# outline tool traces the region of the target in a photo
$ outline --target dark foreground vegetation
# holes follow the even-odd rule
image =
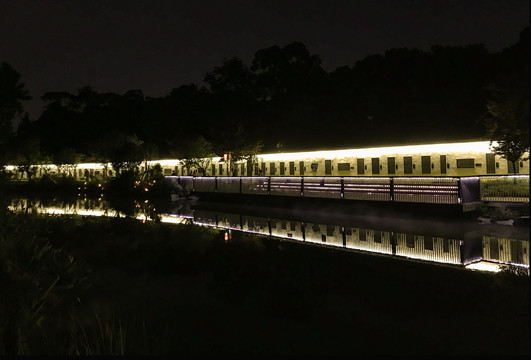
[[[195,355],[301,354],[306,355],[413,354],[520,355],[529,354],[529,278],[508,273],[490,274],[356,253],[233,233],[228,243],[217,230],[186,225],[170,225],[153,222],[143,223],[130,218],[50,217],[8,213],[2,205],[0,222],[0,355],[70,354]]]

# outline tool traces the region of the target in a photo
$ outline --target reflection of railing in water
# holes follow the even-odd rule
[[[463,239],[388,231],[356,227],[335,225],[243,215],[200,210],[194,210],[194,223],[205,226],[210,226],[228,230],[234,230],[323,245],[390,255],[439,263],[466,266],[473,268],[475,263],[482,262],[480,269],[498,271],[501,266],[507,265],[519,267],[528,271],[529,267],[529,241],[524,240],[510,239],[512,247],[518,246],[521,250],[518,257],[510,256],[513,252],[503,258],[496,259],[487,254],[468,259],[464,258],[463,249],[464,243]],[[482,245],[485,249],[485,242],[489,237],[483,236]],[[485,262],[489,262],[492,266],[487,269]]]
[[[226,229],[248,232],[317,244],[371,252],[449,264],[461,264],[461,249],[462,241],[457,239],[439,238],[388,231],[316,223],[251,216],[196,210],[194,214],[194,223]]]
[[[423,260],[453,264],[461,264],[461,248],[463,244],[463,240],[445,238],[443,237],[436,237],[424,235],[402,234],[398,234],[397,237],[396,254]]]
[[[177,214],[159,214],[160,221],[164,223],[190,223],[227,230],[233,230],[322,245],[400,257],[487,270],[484,266],[491,266],[488,270],[499,271],[505,267],[516,267],[522,269],[529,274],[529,241],[488,235],[478,237],[479,253],[466,258],[464,249],[465,243],[464,238],[415,234],[404,231],[392,231],[355,226],[345,226],[326,224],[309,221],[290,220],[195,209],[185,208]],[[54,214],[66,214],[88,216],[120,216],[120,213],[110,208],[105,201],[78,200],[72,203],[61,203],[52,205],[20,199],[12,201],[9,209],[15,212]],[[139,212],[132,217],[144,221],[150,220],[145,213]]]
[[[479,201],[479,186],[469,186],[478,184],[479,178],[417,177],[404,178],[378,177],[303,177],[299,176],[273,177],[203,177],[181,176],[166,176],[167,182],[185,184],[188,192],[207,193],[249,194],[338,199],[382,201],[451,204],[455,204]]]
[[[489,236],[484,235],[482,241],[483,252],[482,252],[484,260],[506,264],[519,264],[529,266],[529,242],[524,242],[514,239]]]

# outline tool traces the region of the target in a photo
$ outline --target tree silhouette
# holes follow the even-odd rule
[[[180,143],[176,152],[177,157],[183,162],[186,169],[190,172],[191,168],[196,168],[200,175],[206,175],[207,170],[212,163],[212,159],[215,155],[212,144],[200,135],[199,137],[190,139],[185,139]]]
[[[0,171],[2,171],[7,160],[7,151],[8,143],[12,138],[13,134],[12,123],[16,115],[23,113],[23,107],[22,102],[31,99],[28,92],[24,87],[24,83],[19,82],[21,75],[7,63],[3,62],[0,66]]]
[[[342,66],[329,73],[323,70],[319,56],[310,52],[304,44],[296,41],[283,46],[274,45],[257,51],[249,65],[236,57],[229,57],[204,75],[204,85],[189,84],[176,87],[166,96],[154,98],[146,96],[137,88],[121,94],[101,93],[89,87],[80,88],[76,93],[50,92],[42,96],[47,106],[38,120],[24,124],[28,136],[17,136],[16,142],[26,137],[38,137],[43,155],[52,157],[67,148],[85,156],[85,160],[106,163],[112,159],[121,168],[121,163],[128,160],[127,151],[133,151],[136,161],[146,158],[157,148],[159,157],[168,158],[191,150],[197,154],[185,154],[186,158],[195,159],[206,141],[217,156],[231,151],[233,163],[237,157],[252,159],[256,151],[295,151],[355,147],[401,145],[409,143],[489,139],[498,141],[500,154],[507,153],[512,144],[522,144],[525,150],[529,121],[528,111],[529,37],[525,30],[516,45],[497,53],[488,53],[483,45],[453,46],[434,45],[428,50],[402,48],[388,49],[385,53],[370,55],[351,66]],[[10,102],[1,97],[2,112],[0,137],[9,138],[11,120],[21,109],[21,101],[29,97],[19,82],[20,76],[7,65],[2,65],[2,74],[9,74],[10,91],[19,100]],[[143,142],[142,146],[124,139],[134,136]],[[527,115],[518,112],[527,108]]]
[[[487,106],[490,115],[485,122],[487,133],[491,141],[497,141],[498,145],[493,147],[493,151],[509,161],[512,165],[513,172],[516,173],[518,167],[517,161],[529,159],[524,154],[529,151],[529,75],[529,26],[520,35],[520,41],[515,45],[502,53],[502,70],[498,78],[488,88],[492,97]]]

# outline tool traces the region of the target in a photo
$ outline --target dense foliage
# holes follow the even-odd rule
[[[47,104],[39,119],[24,118],[13,137],[9,131],[4,132],[4,158],[21,166],[45,161],[61,165],[78,161],[111,162],[116,169],[132,169],[144,159],[184,157],[198,167],[197,158],[229,152],[248,159],[258,152],[405,144],[423,142],[469,140],[482,138],[500,140],[511,148],[514,138],[528,148],[529,102],[529,28],[525,28],[516,44],[500,52],[490,53],[480,44],[465,46],[433,46],[428,50],[402,48],[389,50],[382,54],[368,56],[351,66],[344,66],[328,73],[323,69],[318,55],[310,53],[303,43],[298,42],[258,50],[249,65],[237,58],[227,59],[204,76],[204,85],[189,84],[173,89],[168,95],[157,98],[145,96],[141,90],[131,90],[121,95],[113,93],[100,93],[87,86],[74,93],[62,92],[47,92],[42,98]],[[12,86],[15,98],[7,108],[11,114],[20,110],[20,102],[28,97],[16,81]],[[1,126],[6,129],[7,123],[3,116]],[[500,149],[501,153],[515,150]],[[9,72],[15,81],[19,78]]]

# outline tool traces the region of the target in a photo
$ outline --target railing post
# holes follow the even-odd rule
[[[215,192],[217,192],[218,188],[218,177],[216,176],[214,180],[215,180]]]
[[[341,186],[340,195],[341,199],[344,199],[344,177],[342,177],[340,178]]]
[[[301,181],[300,196],[303,197],[304,195],[304,177],[301,177]]]
[[[240,177],[239,182],[239,194],[242,194],[242,177]]]
[[[271,178],[269,175],[268,180],[268,188],[267,190],[269,196],[271,193]]]

